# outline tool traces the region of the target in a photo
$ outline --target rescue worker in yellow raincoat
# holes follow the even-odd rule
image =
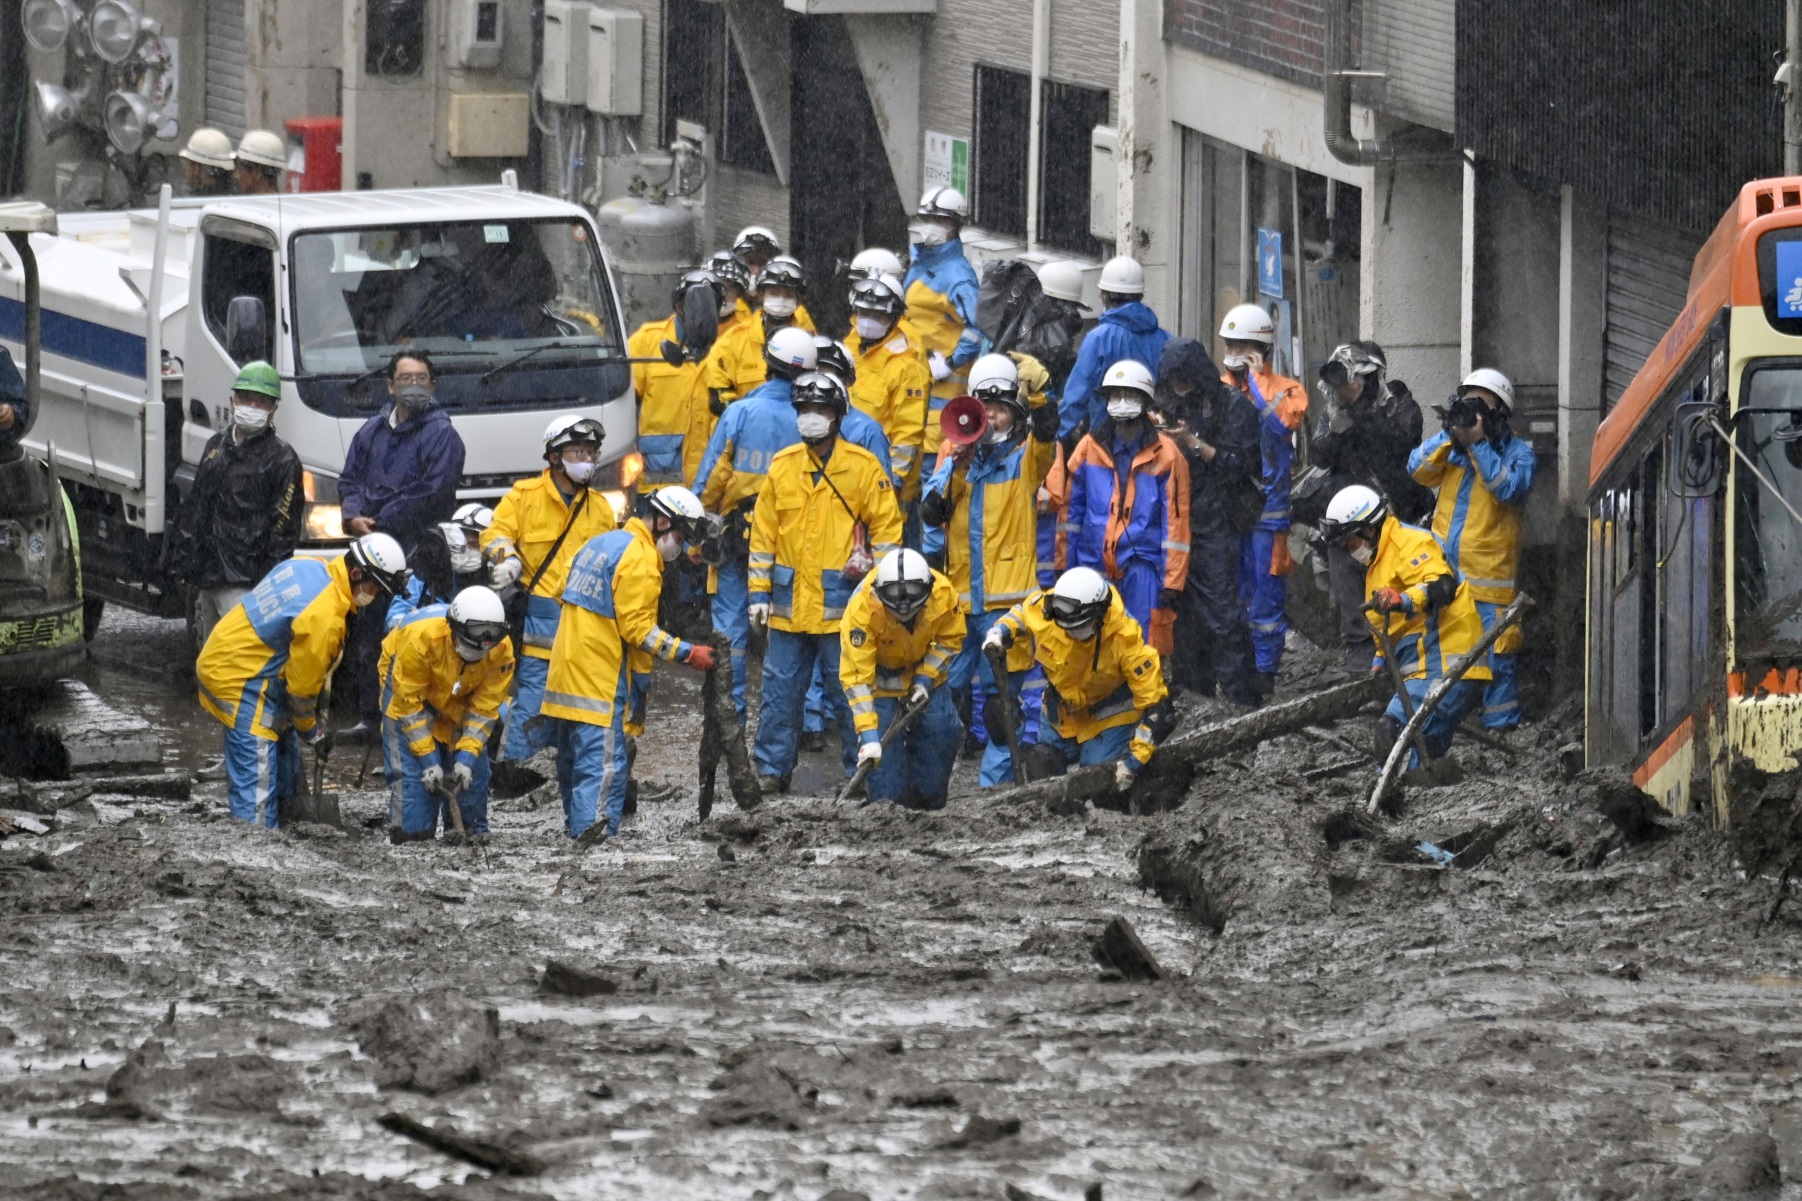
[[[723,294],[718,332],[713,346],[702,362],[702,385],[708,390],[710,411],[717,418],[728,404],[747,394],[764,380],[763,349],[766,338],[760,314],[752,310],[746,302],[752,291],[752,277],[729,250],[713,254],[706,267],[720,282]]]
[[[644,458],[643,484],[680,483],[690,479],[698,466],[714,424],[700,362],[687,362],[675,367],[662,360],[661,347],[665,341],[684,346],[683,305],[691,288],[710,289],[716,307],[725,300],[720,282],[709,270],[698,270],[685,273],[672,294],[672,315],[643,324],[628,340],[627,353],[634,361],[631,368],[638,407],[637,448]]]
[[[389,838],[393,842],[433,839],[441,817],[447,831],[453,829],[447,806],[455,798],[465,834],[486,840],[490,767],[487,745],[512,684],[514,658],[504,604],[492,589],[478,585],[462,589],[447,606],[434,605],[414,612],[384,637],[378,669],[383,691],[383,743],[385,768],[390,787]]]
[[[878,421],[887,436],[893,474],[901,482],[899,500],[904,507],[917,497],[922,481],[920,469],[928,434],[926,424],[931,377],[922,349],[901,327],[906,305],[899,282],[892,275],[854,280],[849,291],[852,327],[844,342],[855,365],[856,377],[850,388],[850,405]]]
[[[492,521],[480,541],[489,563],[489,583],[506,598],[515,614],[523,607],[524,627],[514,695],[499,756],[501,762],[522,761],[551,744],[544,723],[530,722],[539,712],[551,653],[562,609],[558,602],[570,565],[581,548],[592,538],[617,527],[617,516],[605,495],[590,486],[604,434],[597,420],[570,413],[554,417],[543,434],[547,467],[539,476],[517,482],[495,507]]]
[[[766,227],[753,225],[742,229],[734,241],[731,253],[741,263],[752,280],[758,280],[771,261],[784,255],[773,231]],[[805,304],[800,302],[793,315],[793,325],[810,333],[817,333],[816,326]]]
[[[1005,648],[1010,672],[1022,671],[1036,662],[1047,676],[1038,742],[1067,765],[1089,766],[1115,762],[1115,788],[1126,792],[1175,722],[1158,654],[1149,645],[1115,589],[1095,570],[1078,566],[1065,572],[1049,592],[1036,592],[1004,615],[989,631],[982,646]]]
[[[629,735],[642,723],[653,657],[707,672],[715,665],[712,646],[681,641],[659,627],[657,620],[664,568],[699,538],[705,513],[692,491],[668,485],[640,501],[640,513],[617,530],[595,536],[577,554],[562,593],[563,614],[552,651],[542,713],[553,720],[558,781],[569,838],[586,840],[617,835],[625,806],[629,771]]]
[[[868,799],[927,810],[943,809],[963,732],[946,680],[950,665],[962,649],[967,628],[954,585],[913,550],[890,551],[852,595],[841,623],[839,675],[859,741],[858,764],[875,761],[865,783]],[[881,741],[903,712],[919,711],[906,730],[885,749]]]
[[[1320,531],[1329,541],[1342,543],[1353,559],[1366,568],[1366,616],[1372,627],[1386,632],[1412,704],[1417,708],[1434,682],[1444,677],[1451,664],[1474,647],[1485,631],[1469,585],[1448,562],[1438,540],[1428,531],[1402,522],[1390,513],[1388,502],[1374,490],[1361,484],[1342,488],[1329,503]],[[1428,751],[1435,759],[1447,753],[1460,720],[1479,702],[1492,673],[1486,661],[1473,666],[1444,696],[1420,728]],[[1377,747],[1379,759],[1388,754],[1406,719],[1398,696],[1378,720]],[[1383,670],[1380,648],[1372,670]]]
[[[300,769],[299,751],[302,741],[329,751],[329,734],[317,720],[318,697],[342,654],[349,612],[380,600],[385,610],[389,598],[405,589],[408,574],[404,554],[392,536],[375,532],[353,540],[343,557],[330,560],[298,556],[281,563],[215,625],[195,664],[201,706],[225,726],[224,761],[232,816],[273,829],[279,822],[281,803],[294,794]]]
[[[881,556],[901,546],[901,519],[889,474],[875,454],[837,434],[850,403],[844,386],[835,378],[817,370],[796,378],[792,393],[800,442],[774,455],[753,511],[748,563],[749,619],[751,626],[769,628],[762,687],[762,710],[752,758],[766,793],[786,790],[796,761],[806,693],[813,678],[816,659],[823,658],[826,701],[839,723],[845,774],[853,773],[857,741],[840,682],[838,637],[844,609],[855,586]]]

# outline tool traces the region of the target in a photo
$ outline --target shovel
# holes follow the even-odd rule
[[[1006,663],[1007,651],[997,646],[984,646],[983,652],[990,666],[998,697],[1003,703],[992,707],[1003,727],[1002,731],[1009,748],[1013,778],[1016,785],[1026,784],[1025,764],[1014,717],[1014,702]]]
[[[930,702],[930,694],[926,700],[917,705],[909,707],[892,722],[888,731],[882,735],[879,745],[886,750],[907,729]],[[836,802],[842,802],[854,793],[873,770],[877,761],[865,760],[858,764],[853,775],[841,790],[836,798]]]
[[[342,827],[338,793],[323,792],[323,769],[332,748],[332,737],[330,731],[331,678],[342,658],[342,652],[326,675],[317,708],[316,727],[324,733],[315,744],[311,794],[303,790],[288,798],[281,824],[285,826],[306,822]]]

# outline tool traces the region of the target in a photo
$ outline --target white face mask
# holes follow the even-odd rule
[[[585,484],[592,478],[595,472],[596,466],[593,462],[578,461],[576,462],[564,462],[563,467],[564,471],[571,481],[580,484]]]
[[[1098,631],[1098,622],[1087,622],[1079,626],[1069,627],[1066,631],[1072,638],[1078,641],[1085,642],[1093,639]]]
[[[722,320],[731,317],[737,309],[737,304],[736,300],[729,300],[722,303],[718,310],[718,315]]]
[[[1141,401],[1122,398],[1117,398],[1106,401],[1106,410],[1110,418],[1118,422],[1136,421],[1143,414],[1144,406]]]
[[[855,328],[860,338],[867,341],[882,338],[888,333],[889,323],[880,317],[858,315],[855,319]]]
[[[909,225],[910,239],[914,244],[927,247],[936,247],[944,244],[950,239],[950,230],[935,222],[925,221],[917,221]]]
[[[683,539],[673,531],[656,538],[656,545],[659,555],[665,563],[673,562],[681,552],[683,545]]]
[[[271,411],[254,405],[242,404],[232,404],[233,422],[239,431],[246,433],[254,433],[265,429],[269,424],[273,415]]]
[[[1246,356],[1229,354],[1222,357],[1221,364],[1229,372],[1235,374],[1243,374],[1247,369],[1249,362]]]
[[[770,296],[762,301],[762,309],[766,314],[779,319],[786,319],[793,316],[797,309],[798,302],[795,298]]]
[[[482,647],[466,643],[460,640],[453,640],[456,651],[461,659],[467,663],[476,663],[485,657],[486,652]]]
[[[810,412],[801,414],[796,418],[800,436],[807,441],[817,441],[828,437],[832,431],[832,418],[824,414]]]
[[[358,608],[368,607],[374,601],[379,590],[371,591],[356,587],[353,591],[353,604]]]
[[[1374,557],[1374,548],[1367,543],[1355,549],[1347,549],[1350,556],[1361,566],[1368,566]]]

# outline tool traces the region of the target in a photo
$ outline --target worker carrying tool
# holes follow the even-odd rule
[[[594,536],[576,555],[561,595],[563,612],[552,651],[541,713],[554,720],[557,777],[569,838],[616,836],[625,806],[629,770],[628,739],[642,720],[654,657],[706,672],[715,664],[712,646],[679,640],[660,628],[657,619],[665,566],[701,538],[706,517],[699,500],[687,488],[667,486],[639,501],[639,512],[620,529]]]
[[[868,799],[922,809],[943,809],[963,732],[946,682],[950,665],[964,645],[966,626],[955,587],[945,575],[932,570],[919,552],[903,549],[889,552],[850,597],[840,628],[839,675],[859,742],[857,764],[874,763],[866,782]],[[918,712],[902,736],[885,744],[885,737],[902,715]]]
[[[1465,578],[1486,631],[1516,596],[1522,519],[1537,465],[1532,445],[1512,433],[1510,421],[1514,391],[1511,381],[1497,369],[1481,368],[1466,377],[1446,407],[1438,410],[1445,427],[1413,451],[1408,466],[1415,480],[1437,490],[1431,529],[1444,548],[1448,564]],[[1523,638],[1517,624],[1501,633],[1487,656],[1491,677],[1483,698],[1482,725],[1497,732],[1515,729],[1521,720],[1514,663]]]
[[[1116,763],[1115,782],[1120,792],[1128,789],[1175,723],[1158,653],[1150,647],[1116,590],[1095,570],[1079,566],[1065,572],[1049,592],[1037,591],[1004,615],[987,634],[983,646],[1005,649],[1010,672],[1021,672],[1036,661],[1048,677],[1037,744],[1051,748],[1067,766]]]
[[[951,668],[950,687],[956,697],[970,696],[971,727],[980,726],[987,702],[1005,692],[983,659],[978,645],[991,627],[1037,587],[1038,545],[1038,495],[1054,464],[1059,407],[1041,391],[1045,374],[1036,361],[1024,356],[1025,369],[1007,354],[990,354],[978,359],[969,372],[973,397],[982,404],[980,433],[971,441],[950,440],[923,492],[920,514],[927,551],[942,554],[946,572],[954,584],[972,636]],[[1014,778],[1007,745],[991,736],[983,753],[979,782],[987,788]],[[1026,385],[1025,375],[1042,384],[1039,390]]]
[[[457,828],[447,805],[457,803],[463,832],[485,839],[491,767],[487,747],[512,684],[515,661],[504,604],[492,589],[478,584],[459,591],[448,606],[423,608],[392,630],[384,639],[378,674],[383,683],[383,751],[390,786],[389,841],[432,840],[441,821],[447,831]]]
[[[195,665],[201,706],[225,726],[224,759],[232,816],[273,829],[279,822],[280,804],[297,789],[301,745],[330,740],[317,721],[318,697],[342,653],[349,613],[404,591],[408,574],[405,555],[391,536],[375,532],[353,540],[343,556],[329,560],[297,556],[278,565],[215,626]]]
[[[796,379],[792,392],[799,443],[775,454],[755,503],[748,556],[749,620],[753,627],[769,629],[763,670],[761,715],[754,748],[755,766],[766,793],[785,791],[796,761],[806,695],[817,659],[823,658],[826,701],[839,724],[845,775],[855,771],[856,742],[839,677],[839,631],[849,595],[878,558],[901,545],[901,519],[889,473],[876,455],[839,435],[849,405],[847,393],[837,378],[811,371]]]
[[[1402,522],[1391,513],[1387,501],[1367,485],[1352,485],[1340,490],[1329,503],[1320,531],[1329,541],[1339,543],[1366,570],[1367,619],[1392,645],[1408,698],[1418,708],[1434,681],[1444,676],[1452,663],[1475,646],[1484,631],[1470,588],[1448,562],[1437,539],[1428,531]],[[1458,724],[1478,700],[1491,672],[1487,664],[1478,664],[1444,694],[1435,710],[1425,718],[1421,731],[1428,751],[1437,759],[1448,751]],[[1395,697],[1378,721],[1376,741],[1379,759],[1386,755],[1408,718],[1401,696]],[[1372,671],[1386,670],[1385,662],[1378,658]]]
[[[554,416],[543,434],[545,469],[539,476],[518,481],[498,503],[480,545],[491,563],[488,583],[499,592],[517,585],[509,616],[520,642],[515,695],[499,755],[501,761],[522,761],[548,746],[550,734],[544,723],[530,722],[540,711],[549,662],[562,611],[558,600],[575,556],[592,538],[617,528],[617,516],[605,495],[591,486],[604,433],[600,421],[573,413]]]

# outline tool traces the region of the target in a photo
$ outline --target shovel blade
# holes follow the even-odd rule
[[[339,795],[335,792],[318,793],[304,792],[290,798],[285,808],[285,825],[307,822],[343,828],[339,801]]]

